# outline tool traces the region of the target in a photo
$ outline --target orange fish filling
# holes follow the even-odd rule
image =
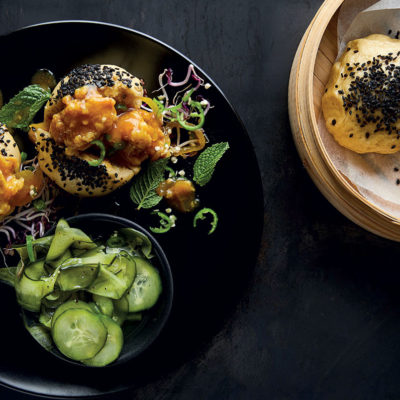
[[[117,113],[115,107],[115,100],[111,98],[102,96],[95,87],[89,86],[85,86],[75,90],[74,97],[68,95],[63,97],[62,101],[65,105],[64,109],[58,113],[53,115],[50,125],[49,131],[56,143],[65,145],[67,154],[73,154],[77,151],[83,151],[87,149],[92,141],[98,139],[106,132],[110,130],[117,118]]]
[[[111,147],[116,144],[121,147],[112,156],[114,161],[130,167],[138,167],[145,159],[149,158],[153,161],[170,155],[169,150],[170,140],[168,135],[164,135],[161,124],[154,114],[141,109],[128,109],[128,111],[118,115],[115,106],[115,99],[108,97],[103,97],[101,92],[94,86],[85,86],[75,90],[74,96],[68,95],[63,97],[62,101],[65,106],[62,111],[53,115],[49,129],[50,134],[57,144],[65,145],[67,155],[74,155],[87,149],[93,140],[102,140],[107,147]],[[102,139],[108,133],[107,140]]]
[[[134,109],[119,115],[117,120],[114,124],[110,134],[110,143],[125,143],[125,147],[119,152],[118,156],[127,163],[132,166],[138,166],[143,161],[149,157],[153,161],[170,154],[168,150],[170,142],[169,136],[164,134],[161,128],[161,124],[154,114],[141,109]]]
[[[13,210],[13,206],[10,204],[10,200],[23,188],[24,184],[24,179],[16,177],[15,173],[19,165],[18,160],[14,157],[0,156],[0,216],[4,216],[9,214]]]

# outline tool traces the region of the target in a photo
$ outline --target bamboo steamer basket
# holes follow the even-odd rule
[[[338,12],[344,0],[326,0],[322,5],[311,22],[302,39],[296,53],[292,66],[289,83],[288,102],[290,122],[295,143],[303,164],[318,188],[331,204],[347,217],[360,226],[380,236],[400,242],[400,220],[369,201],[360,194],[355,186],[342,174],[335,168],[324,147],[320,136],[317,121],[319,115],[322,111],[321,101],[331,68],[337,56],[337,24]]]

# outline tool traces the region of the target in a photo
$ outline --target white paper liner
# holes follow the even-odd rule
[[[319,130],[323,144],[333,164],[347,179],[365,199],[396,218],[400,219],[400,186],[395,183],[400,179],[400,152],[389,155],[376,154],[372,153],[361,155],[351,151],[341,146],[334,140],[332,135],[327,131],[324,118],[321,111],[318,119]],[[400,0],[395,0],[346,0],[340,11],[338,21],[338,40],[339,58],[348,41],[378,33],[387,35],[389,30],[393,30],[391,36],[394,37],[400,28]],[[397,167],[399,171],[395,171]]]

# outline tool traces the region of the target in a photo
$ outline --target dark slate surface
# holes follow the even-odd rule
[[[399,272],[400,246],[367,233],[340,215],[315,188],[301,165],[293,144],[287,116],[287,87],[290,67],[298,42],[322,0],[174,1],[98,0],[88,1],[80,0],[58,1],[0,0],[0,34],[31,23],[60,19],[92,19],[124,25],[157,37],[187,55],[202,67],[220,86],[243,119],[255,147],[263,179],[265,199],[265,227],[259,261],[245,294],[223,330],[216,336],[202,355],[181,366],[174,374],[157,379],[153,383],[134,392],[127,392],[107,399],[217,399],[338,400],[400,399],[399,361],[400,357]],[[0,388],[0,399],[24,400],[32,397]],[[3,63],[13,55],[2,54]]]

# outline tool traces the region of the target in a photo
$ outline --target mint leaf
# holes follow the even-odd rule
[[[28,130],[29,126],[37,112],[38,112],[51,96],[50,93],[41,88],[39,85],[31,85],[26,87],[15,96],[5,105],[0,110],[0,122],[5,124],[10,128],[17,128],[25,130]]]
[[[162,198],[154,191],[164,179],[164,172],[169,160],[168,158],[155,161],[149,164],[145,170],[144,170],[135,178],[130,190],[130,196],[132,201],[138,206],[137,209],[144,208],[151,208],[158,204]]]
[[[194,175],[193,178],[194,181],[201,186],[206,185],[210,180],[213,174],[216,165],[223,155],[229,148],[229,144],[226,142],[222,142],[213,145],[204,150],[199,156],[196,161],[193,168]]]

